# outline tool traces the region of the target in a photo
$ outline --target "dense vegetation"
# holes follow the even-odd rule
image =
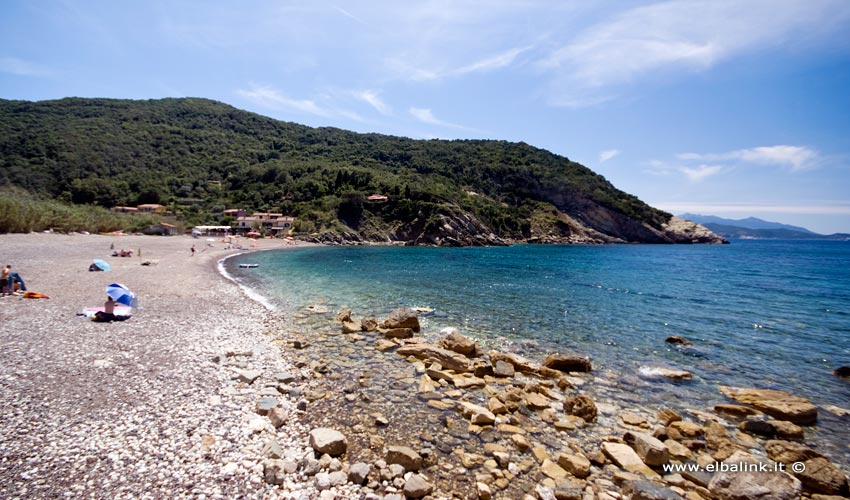
[[[15,233],[50,230],[65,232],[75,232],[86,231],[102,233],[121,230],[140,231],[152,224],[152,218],[113,213],[104,208],[90,205],[73,205],[61,202],[45,197],[36,196],[19,188],[8,187],[0,187],[0,233]]]
[[[568,159],[522,143],[476,140],[418,140],[374,134],[360,134],[333,128],[313,128],[275,120],[205,99],[170,99],[143,101],[71,98],[54,101],[33,102],[0,100],[0,186],[10,185],[69,204],[104,206],[162,203],[188,224],[213,223],[225,208],[244,208],[250,211],[277,211],[298,217],[296,229],[303,232],[353,231],[371,240],[412,222],[436,223],[441,213],[469,213],[501,237],[517,239],[531,237],[533,224],[557,225],[559,213],[583,222],[589,207],[601,207],[657,228],[671,217],[614,188],[601,176]],[[386,203],[367,203],[366,196],[377,192],[390,197]]]

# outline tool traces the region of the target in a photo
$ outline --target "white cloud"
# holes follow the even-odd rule
[[[723,169],[723,167],[716,165],[701,165],[693,168],[687,167],[680,167],[679,171],[685,174],[691,182],[697,183],[702,181],[709,177],[720,173]]]
[[[369,104],[370,105],[381,114],[386,116],[391,114],[392,112],[391,108],[381,99],[375,91],[369,90],[362,91],[353,92],[354,97]]]
[[[431,109],[424,108],[420,108],[410,107],[409,112],[413,117],[422,122],[433,125],[444,126],[452,126],[451,124],[442,121],[436,118],[432,113]]]
[[[681,160],[688,161],[731,161],[785,167],[789,168],[793,173],[814,168],[818,165],[821,160],[819,153],[812,149],[802,146],[777,145],[751,148],[722,153],[701,154],[695,153],[683,153],[676,156]]]
[[[237,89],[236,94],[263,108],[279,111],[292,111],[328,118],[343,118],[363,123],[363,117],[354,112],[335,105],[336,97],[330,93],[320,95],[321,105],[312,99],[292,99],[273,87],[251,84],[249,90]]]
[[[245,90],[241,89],[237,90],[237,94],[261,106],[272,109],[285,110],[292,110],[304,113],[327,117],[331,115],[329,111],[320,107],[312,100],[298,100],[287,97],[277,90],[267,86],[252,86],[250,90]]]
[[[529,49],[529,47],[513,48],[504,52],[456,69],[449,72],[448,75],[463,75],[471,73],[491,71],[506,67],[512,64],[520,54]]]
[[[580,101],[592,101],[586,94],[608,89],[603,95],[611,95],[611,89],[634,83],[642,79],[664,77],[671,71],[703,71],[731,58],[766,48],[781,48],[793,44],[796,48],[818,37],[824,38],[850,18],[850,3],[842,0],[728,0],[674,0],[636,7],[609,18],[587,29],[540,61],[539,67],[553,74],[552,102],[559,105],[573,105],[578,94]]]
[[[425,66],[417,67],[406,61],[400,59],[392,60],[389,63],[399,75],[406,79],[414,81],[436,81],[464,76],[469,74],[490,72],[511,66],[520,54],[531,48],[523,47],[512,48],[501,53],[487,57],[465,65],[453,68],[429,68]]]
[[[29,62],[13,57],[2,57],[0,60],[0,72],[20,76],[34,76],[38,77],[43,76],[48,76],[52,73],[49,69],[41,65]]]
[[[620,151],[616,149],[606,150],[599,153],[599,162],[602,163],[612,159],[620,154]]]

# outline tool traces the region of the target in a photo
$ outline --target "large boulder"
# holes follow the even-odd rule
[[[601,447],[603,454],[619,467],[629,472],[641,474],[650,477],[656,477],[659,475],[648,467],[631,447],[625,444],[610,442],[604,442]]]
[[[800,480],[783,471],[758,471],[758,463],[755,458],[744,452],[736,452],[722,463],[728,466],[728,470],[723,470],[722,464],[709,483],[708,488],[712,495],[719,500],[799,500],[803,486]],[[754,471],[747,470],[747,464],[752,464]]]
[[[557,462],[562,468],[577,478],[583,479],[589,476],[591,471],[591,462],[583,455],[564,453],[557,455]]]
[[[588,358],[570,354],[551,354],[546,357],[542,366],[552,369],[564,372],[589,372],[593,369]]]
[[[371,332],[377,330],[378,326],[378,323],[376,319],[372,317],[368,317],[361,320],[361,331]]]
[[[629,431],[624,434],[624,441],[632,447],[644,463],[650,466],[660,466],[669,462],[669,454],[666,445],[656,438],[650,435],[645,433]]]
[[[418,471],[422,465],[422,457],[411,448],[403,446],[389,446],[385,459],[388,464],[397,464],[402,466],[407,471]]]
[[[488,353],[491,363],[495,366],[500,361],[501,361],[511,364],[517,372],[528,374],[538,375],[540,372],[540,367],[534,363],[519,356],[512,354],[495,351],[491,351]]]
[[[310,431],[309,443],[314,450],[322,454],[327,454],[331,456],[336,456],[343,455],[347,449],[347,439],[341,432],[328,428],[317,428]]]
[[[798,479],[802,482],[804,489],[810,492],[826,495],[845,495],[848,491],[848,486],[847,479],[843,471],[827,459],[823,457],[817,457],[805,461],[803,464],[806,468],[800,472],[795,472]]]
[[[796,462],[804,462],[807,460],[818,457],[822,457],[822,455],[814,450],[802,444],[794,442],[782,440],[769,440],[765,445],[765,449],[770,459],[787,465]]]
[[[596,420],[598,413],[595,403],[591,397],[584,395],[577,395],[564,400],[563,405],[564,411],[568,414],[580,417],[587,422],[592,422]]]
[[[777,390],[720,386],[720,391],[728,397],[742,403],[750,405],[773,417],[802,425],[811,425],[817,422],[817,407],[808,400],[783,391]]]
[[[410,477],[407,480],[404,487],[403,492],[406,498],[418,499],[430,494],[434,490],[434,486],[423,476],[420,474],[415,474]]]
[[[477,344],[456,331],[452,331],[449,335],[440,340],[439,345],[442,348],[465,355],[466,356],[471,357],[476,353]]]
[[[418,333],[420,330],[420,325],[418,319],[418,313],[412,309],[408,308],[401,308],[392,311],[385,321],[382,322],[379,326],[384,329],[409,328]]]
[[[485,407],[468,402],[462,401],[457,403],[458,410],[465,418],[469,419],[471,423],[479,425],[491,425],[495,423],[496,416]]]
[[[470,360],[461,354],[441,348],[432,344],[423,343],[412,344],[401,347],[396,352],[403,356],[412,356],[421,359],[426,359],[438,362],[443,368],[457,372],[469,372],[471,368]]]

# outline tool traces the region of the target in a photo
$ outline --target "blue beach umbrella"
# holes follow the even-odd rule
[[[111,297],[117,302],[124,305],[134,308],[138,308],[138,302],[135,293],[131,292],[127,287],[121,284],[114,283],[106,286],[106,294]]]
[[[111,267],[108,263],[101,259],[93,259],[93,264],[103,271],[111,271]]]

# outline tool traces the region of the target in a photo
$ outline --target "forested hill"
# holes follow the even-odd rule
[[[418,140],[374,134],[361,134],[333,128],[314,128],[275,120],[205,99],[167,99],[143,101],[71,98],[38,102],[0,100],[0,185],[11,185],[71,203],[110,206],[161,202],[190,224],[213,223],[224,208],[282,212],[297,217],[297,230],[335,241],[402,241],[415,244],[462,245],[523,241],[560,242],[719,242],[716,236],[697,225],[681,221],[613,187],[607,180],[581,165],[528,144],[478,140]],[[369,202],[365,197],[376,193],[388,196],[386,202]]]

